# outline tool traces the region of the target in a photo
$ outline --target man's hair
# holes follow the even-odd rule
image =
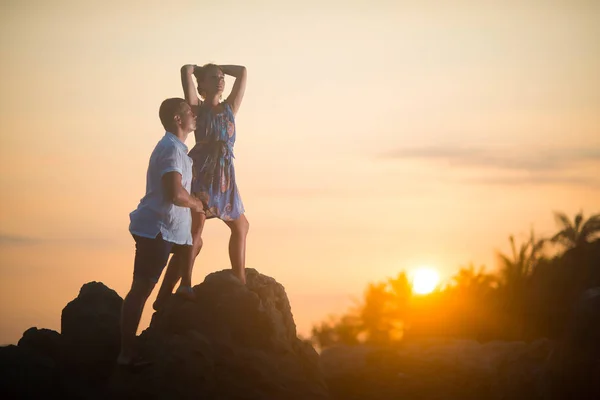
[[[164,128],[168,131],[172,132],[175,127],[174,117],[181,112],[181,104],[186,102],[181,98],[170,98],[163,101],[160,107],[159,112],[159,117]]]

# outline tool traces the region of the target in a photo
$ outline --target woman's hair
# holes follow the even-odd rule
[[[205,75],[207,70],[210,68],[216,68],[222,72],[222,69],[217,65],[213,63],[208,63],[198,68],[195,68],[193,73],[196,79],[198,86],[198,92],[201,98],[204,99],[205,97],[205,92],[201,86],[201,84],[204,80]]]

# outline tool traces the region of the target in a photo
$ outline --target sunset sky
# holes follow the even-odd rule
[[[157,111],[164,98],[182,96],[179,69],[184,63],[242,64],[249,70],[245,99],[237,116],[236,174],[250,224],[247,264],[285,285],[300,334],[308,335],[311,325],[352,305],[352,298],[359,298],[368,283],[425,265],[439,270],[442,281],[471,261],[494,270],[496,250],[507,251],[509,233],[522,240],[532,226],[541,235],[555,232],[552,210],[590,215],[600,210],[600,2],[591,0],[533,1],[249,1],[3,1],[0,9],[0,344],[15,343],[31,325],[59,330],[61,310],[87,281],[101,281],[125,297],[132,279],[134,243],[128,231],[129,215],[144,194],[149,154],[164,133]],[[203,250],[196,263],[193,283],[200,283],[208,273],[230,267],[226,249],[230,231],[217,219],[206,223]],[[140,328],[146,328],[151,314],[149,303]]]

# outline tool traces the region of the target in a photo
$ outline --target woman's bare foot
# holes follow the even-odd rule
[[[178,295],[188,300],[195,300],[196,298],[193,288],[190,286],[182,286],[180,285],[176,291],[176,295]]]

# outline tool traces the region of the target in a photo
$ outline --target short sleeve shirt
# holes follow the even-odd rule
[[[191,226],[191,210],[186,207],[177,206],[170,200],[166,198],[162,183],[162,176],[169,172],[176,172],[182,175],[182,185],[189,193],[191,188],[192,174],[192,159],[187,155],[188,147],[172,133],[166,132],[164,137],[159,141],[151,155],[147,172],[145,196],[141,199],[137,209],[130,213],[130,224],[129,229],[131,233],[142,237],[155,238],[160,233],[164,240],[177,244],[192,245]]]

